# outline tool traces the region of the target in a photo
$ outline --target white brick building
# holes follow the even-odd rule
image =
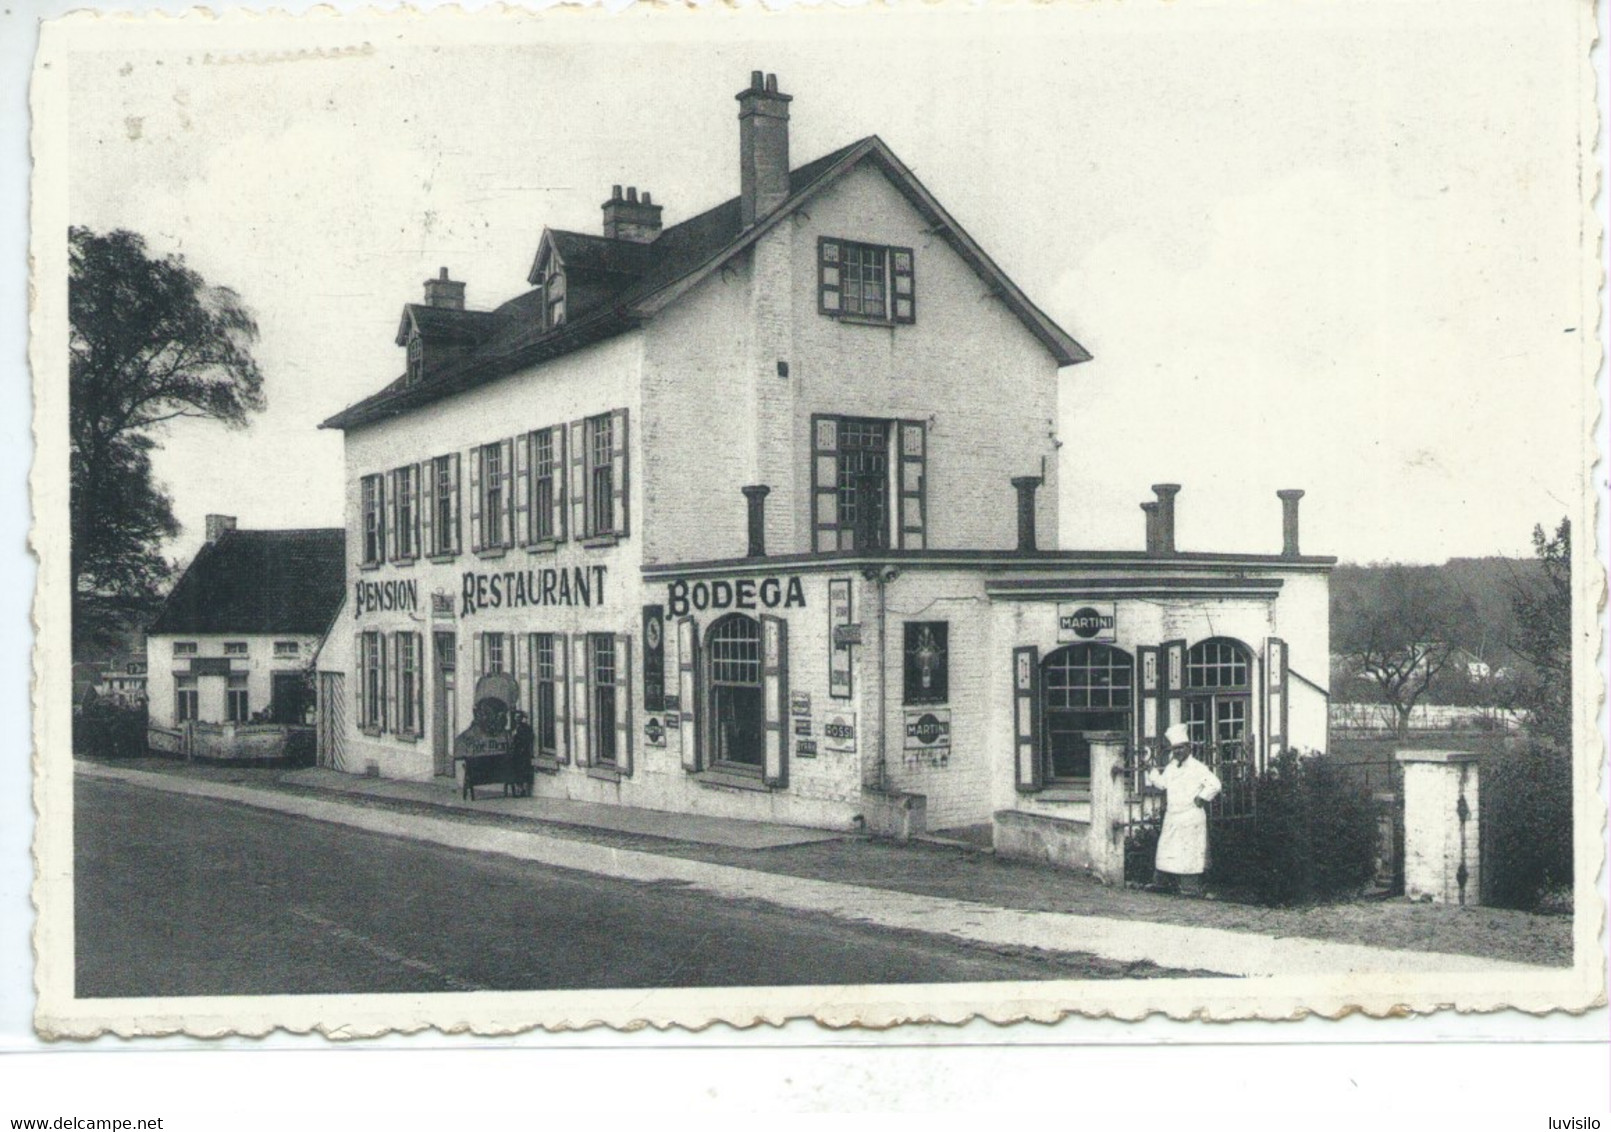
[[[1176,718],[1261,760],[1273,745],[1325,746],[1328,560],[1297,554],[1296,496],[1287,500],[1288,548],[1282,556],[1176,552],[1171,489],[1149,506],[1147,549],[1130,553],[1054,549],[1060,483],[1057,430],[1061,370],[1091,357],[1008,279],[878,137],[868,137],[797,168],[788,163],[788,98],[758,72],[739,97],[739,196],[668,228],[650,194],[617,189],[603,207],[603,236],[545,230],[524,293],[490,312],[464,309],[464,285],[442,273],[404,313],[397,336],[408,368],[394,383],[325,423],[346,433],[348,601],[318,667],[347,686],[343,768],[420,779],[452,774],[452,736],[469,722],[475,676],[510,671],[538,736],[537,794],[840,827],[885,825],[894,800],[922,794],[930,828],[987,822],[1001,808],[1035,807],[1080,820],[1088,769],[1082,733],[1117,730],[1147,740]]]

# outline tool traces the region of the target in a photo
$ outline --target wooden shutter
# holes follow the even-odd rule
[[[903,421],[899,423],[898,479],[898,547],[904,549],[926,549],[926,429],[923,421]]]
[[[839,421],[837,417],[814,415],[811,422],[812,432],[812,524],[814,536],[814,550],[819,551],[839,550],[838,511],[838,443]]]
[[[568,497],[569,465],[566,458],[568,430],[563,424],[550,429],[552,435],[551,446],[554,463],[552,474],[552,508],[551,529],[556,543],[566,539],[567,515],[566,501]]]
[[[411,516],[413,545],[410,553],[412,557],[422,557],[424,553],[424,546],[422,526],[423,522],[423,474],[417,466],[411,466],[410,485],[412,500]]]
[[[423,702],[423,694],[426,667],[425,663],[424,638],[423,633],[413,632],[415,675],[413,687],[414,707],[413,713],[414,727],[413,733],[416,738],[423,737],[424,733]]]
[[[365,649],[365,635],[361,632],[354,635],[354,656],[357,662],[357,670],[354,685],[355,721],[360,731],[367,726],[367,717],[365,713],[366,697],[367,655]]]
[[[451,530],[442,532],[444,548],[447,552],[457,554],[462,548],[462,506],[460,485],[462,471],[461,453],[455,452],[450,455],[449,468],[451,515]]]
[[[621,775],[630,776],[633,768],[634,715],[633,708],[632,654],[631,637],[626,634],[618,634],[614,637],[616,668],[616,769]]]
[[[563,633],[553,633],[555,723],[555,754],[557,761],[563,764],[569,764],[573,741],[570,706],[572,699],[572,690],[569,678],[569,642]]]
[[[679,724],[683,769],[691,774],[701,770],[701,738],[698,728],[698,695],[697,668],[698,629],[692,618],[685,617],[678,620],[677,627],[679,670],[678,676]]]
[[[390,671],[385,635],[381,633],[375,633],[373,637],[379,665],[379,686],[381,690],[380,705],[380,730],[384,732],[389,729],[393,716],[389,711]]]
[[[1262,752],[1256,755],[1256,766],[1261,769],[1290,742],[1288,725],[1289,707],[1288,649],[1283,639],[1272,637],[1265,641],[1265,743]]]
[[[891,287],[891,316],[893,321],[899,324],[915,323],[915,263],[913,249],[896,247],[889,250]]]
[[[514,446],[515,472],[514,477],[514,520],[511,532],[512,541],[518,545],[529,545],[533,540],[534,522],[531,508],[533,475],[532,459],[533,433],[527,433],[515,439]]]
[[[472,637],[472,650],[475,666],[470,679],[471,692],[473,697],[475,683],[486,673],[486,649],[483,632],[473,632]],[[474,705],[472,700],[472,710]]]
[[[502,481],[500,494],[502,514],[500,528],[502,532],[501,546],[510,547],[514,545],[514,524],[515,444],[512,438],[499,441],[500,453],[500,473]]]
[[[529,686],[532,673],[531,655],[532,637],[528,634],[512,634],[508,635],[511,653],[510,660],[510,671],[516,682],[516,702],[512,707],[528,712],[528,719],[532,717],[531,705],[535,705],[535,698],[530,692]]]
[[[436,497],[435,470],[435,460],[428,459],[419,465],[418,479],[422,504],[419,510],[420,540],[419,553],[427,556],[436,552],[437,548],[434,541],[434,509]]]
[[[612,411],[612,482],[614,493],[614,529],[612,533],[624,538],[628,533],[629,481],[628,410],[623,408]]]
[[[387,710],[386,715],[394,730],[401,734],[399,709],[396,683],[399,678],[402,666],[400,653],[402,632],[398,631],[382,637],[383,648],[387,648],[391,654],[388,668],[391,679],[385,683]]]
[[[1036,646],[1024,646],[1013,649],[1013,677],[1015,733],[1015,786],[1020,793],[1036,792],[1044,787],[1044,767],[1041,752],[1041,709],[1039,652]]]
[[[1183,699],[1186,683],[1186,644],[1184,640],[1176,640],[1163,643],[1161,658],[1163,670],[1161,674],[1162,684],[1159,706],[1158,731],[1160,738],[1171,724],[1185,722]]]
[[[387,542],[391,542],[391,556],[395,561],[401,548],[401,541],[394,536],[397,530],[398,474],[394,469],[380,478],[385,506],[383,514],[380,560],[385,561],[387,557]]]
[[[1137,692],[1138,715],[1135,726],[1135,731],[1138,741],[1143,744],[1160,739],[1162,734],[1160,715],[1160,695],[1162,687],[1161,656],[1159,648],[1152,646],[1138,646],[1136,653],[1136,666],[1135,685]]]
[[[574,752],[577,766],[591,766],[591,751],[589,741],[590,692],[592,684],[588,653],[588,639],[585,633],[572,634],[573,657],[571,714],[574,731]],[[563,640],[562,635],[556,634],[556,642]]]
[[[818,237],[818,282],[819,314],[836,315],[842,312],[842,251],[838,240],[826,237]]]
[[[588,517],[586,505],[587,483],[585,420],[572,421],[569,427],[570,441],[570,489],[573,537],[580,539],[592,533],[588,527]]]
[[[470,450],[472,455],[469,484],[471,523],[471,550],[476,553],[484,547],[481,489],[482,479],[483,449],[477,448]]]
[[[781,789],[787,787],[789,755],[788,654],[787,623],[774,615],[761,615],[762,687],[765,723],[763,761],[763,779],[768,786]]]

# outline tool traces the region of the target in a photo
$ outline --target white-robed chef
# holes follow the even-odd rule
[[[1202,891],[1202,875],[1206,868],[1208,843],[1208,806],[1222,791],[1222,783],[1209,767],[1192,755],[1188,728],[1184,723],[1169,726],[1165,734],[1166,749],[1160,750],[1158,764],[1147,771],[1147,785],[1163,790],[1166,797],[1166,809],[1157,847],[1155,868],[1163,880],[1174,880],[1174,886],[1184,893],[1197,894]]]

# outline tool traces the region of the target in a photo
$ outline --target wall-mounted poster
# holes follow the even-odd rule
[[[664,616],[663,605],[646,603],[643,607],[643,679],[645,710],[651,713],[657,713],[665,710],[664,644]]]
[[[851,579],[830,579],[829,584],[830,696],[836,699],[852,699],[851,643],[837,643],[852,623]]]
[[[832,711],[825,714],[823,726],[823,747],[827,750],[839,752],[852,753],[856,751],[856,713],[844,711]]]

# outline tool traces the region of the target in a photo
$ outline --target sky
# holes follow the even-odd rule
[[[401,373],[397,317],[441,265],[468,282],[468,304],[487,309],[521,292],[543,225],[597,232],[600,204],[617,182],[651,190],[668,226],[738,193],[736,93],[754,68],[775,72],[791,96],[791,147],[795,164],[877,132],[1025,292],[1095,355],[1062,373],[1063,546],[1139,548],[1150,483],[1179,481],[1178,542],[1185,550],[1279,551],[1281,488],[1303,488],[1303,550],[1357,562],[1528,553],[1531,527],[1580,511],[1588,391],[1584,336],[1595,333],[1585,294],[1577,136],[1582,90],[1573,4],[1122,5],[777,14],[563,12],[473,20],[444,12],[424,21],[316,19],[272,32],[219,23],[216,44],[165,45],[127,33],[70,59],[69,208],[72,224],[139,231],[157,254],[180,253],[210,281],[234,287],[257,316],[269,407],[243,432],[187,420],[169,430],[156,463],[185,529],[171,553],[193,554],[207,512],[233,513],[246,528],[341,525],[342,441],[317,423]]]

